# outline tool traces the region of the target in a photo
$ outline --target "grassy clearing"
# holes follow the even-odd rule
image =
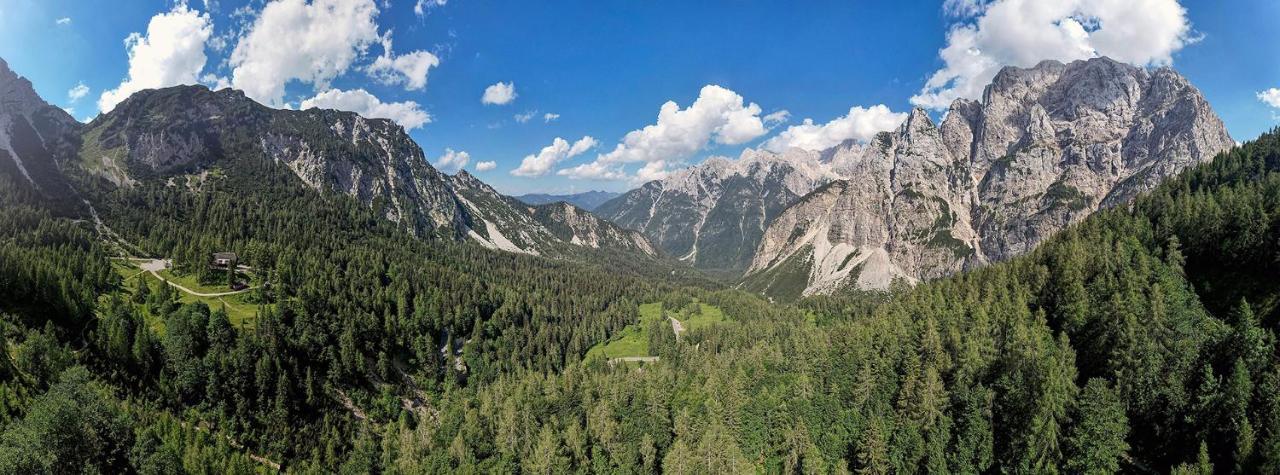
[[[699,313],[692,315],[685,315],[681,313],[672,316],[681,321],[686,330],[694,330],[708,327],[726,320],[725,316],[722,310],[718,307],[703,303],[699,303]]]
[[[662,319],[662,303],[650,303],[638,305],[640,323],[627,326],[608,341],[594,346],[590,349],[586,355],[587,360],[598,358],[608,359],[615,358],[651,356],[649,350],[649,339],[647,329],[651,321]]]
[[[640,322],[626,327],[607,342],[600,343],[591,348],[585,356],[585,360],[653,356],[649,350],[649,340],[648,329],[651,323],[665,318],[662,302],[638,305]],[[708,327],[727,320],[721,308],[704,303],[698,303],[699,308],[696,314],[687,315],[682,311],[668,311],[666,314],[680,321],[686,331]]]
[[[231,288],[225,283],[209,285],[203,284],[193,275],[177,275],[173,273],[171,269],[165,269],[157,272],[164,279],[182,286],[193,291],[200,293],[221,293],[231,291]]]
[[[252,291],[233,295],[217,297],[198,297],[174,288],[182,303],[202,302],[212,310],[224,308],[233,327],[240,328],[252,328],[255,324],[258,312],[258,304],[247,301]],[[124,286],[128,294],[132,295],[136,276],[140,274],[146,278],[154,293],[162,282],[148,272],[144,272],[134,263],[117,260],[112,262],[114,270],[125,279]],[[167,270],[157,272],[173,282],[198,292],[207,293],[228,292],[226,286],[214,287],[200,285],[192,276],[183,277],[175,276]],[[141,310],[149,326],[159,334],[164,334],[164,320],[152,316],[145,306]]]

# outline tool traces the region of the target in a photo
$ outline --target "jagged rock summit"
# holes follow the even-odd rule
[[[1171,68],[1143,69],[1102,57],[1068,64],[1048,60],[1030,68],[1004,68],[988,86],[981,101],[955,100],[939,126],[917,108],[896,132],[881,133],[869,144],[846,144],[823,153],[845,178],[815,191],[788,208],[769,224],[750,264],[745,286],[764,292],[827,293],[843,288],[883,289],[896,279],[911,281],[934,278],[1029,251],[1044,238],[1099,209],[1123,203],[1167,177],[1232,147],[1235,143],[1200,92]]]

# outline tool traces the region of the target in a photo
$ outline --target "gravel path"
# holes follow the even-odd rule
[[[151,259],[139,263],[139,267],[145,271],[149,272],[160,281],[166,282],[170,285],[186,293],[199,297],[219,297],[239,294],[247,292],[257,287],[248,287],[243,290],[214,293],[204,293],[195,291],[173,282],[167,280],[159,275],[158,271],[169,268],[169,261],[162,259]]]

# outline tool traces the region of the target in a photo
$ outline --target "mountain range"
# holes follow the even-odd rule
[[[956,100],[937,125],[925,110],[915,109],[896,131],[880,133],[867,143],[850,140],[825,151],[745,149],[737,159],[715,157],[608,200],[609,192],[508,197],[464,171],[449,176],[429,165],[420,147],[395,123],[331,109],[281,110],[259,105],[237,90],[182,86],[138,92],[86,125],[40,99],[28,82],[0,63],[0,171],[67,209],[81,207],[82,193],[156,182],[197,192],[212,180],[222,180],[249,161],[289,169],[296,186],[346,195],[419,236],[474,242],[501,251],[570,258],[584,249],[603,249],[649,258],[665,255],[758,292],[786,299],[851,289],[887,289],[893,282],[932,279],[1025,253],[1048,236],[1098,210],[1123,203],[1165,178],[1235,145],[1200,92],[1172,68],[1144,69],[1101,58],[1067,64],[1047,61],[1030,68],[1004,68],[987,88],[981,101]]]
[[[181,86],[136,92],[111,111],[84,125],[39,98],[29,83],[0,62],[0,132],[0,154],[6,156],[0,168],[50,198],[73,197],[72,181],[87,189],[106,190],[153,180],[198,191],[210,180],[224,179],[228,171],[248,161],[266,162],[292,170],[297,185],[323,192],[346,194],[418,235],[473,241],[490,248],[535,255],[570,256],[582,248],[615,250],[650,257],[658,253],[640,233],[627,231],[568,203],[530,205],[503,195],[464,171],[448,176],[429,165],[420,147],[396,124],[386,119],[367,119],[354,113],[321,109],[297,111],[268,108],[229,88],[214,92],[202,86]]]
[[[605,191],[598,191],[594,190],[585,192],[569,194],[553,194],[533,193],[515,196],[515,198],[525,203],[532,205],[539,205],[560,202],[565,202],[573,205],[588,211],[593,211],[600,205],[620,195],[620,193]]]
[[[851,289],[887,289],[896,279],[908,282],[934,278],[1024,253],[1048,236],[1098,210],[1120,204],[1188,166],[1205,161],[1236,144],[1200,92],[1172,68],[1143,69],[1100,57],[1066,64],[1050,60],[1029,68],[1004,68],[987,88],[981,101],[955,100],[938,126],[923,109],[915,109],[897,131],[881,133],[867,143],[848,141],[825,151],[790,150],[782,153],[749,150],[736,160],[714,158],[659,181],[650,182],[597,208],[599,214],[625,227],[640,230],[666,252],[698,268],[742,276],[744,288],[787,298]]]

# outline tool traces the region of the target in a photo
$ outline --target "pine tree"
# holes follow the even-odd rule
[[[1123,404],[1116,393],[1101,378],[1092,378],[1087,383],[1080,396],[1075,413],[1074,424],[1067,441],[1068,455],[1065,467],[1072,473],[1104,474],[1117,473],[1120,467],[1120,461],[1129,448],[1126,438],[1129,430],[1128,421]]]

